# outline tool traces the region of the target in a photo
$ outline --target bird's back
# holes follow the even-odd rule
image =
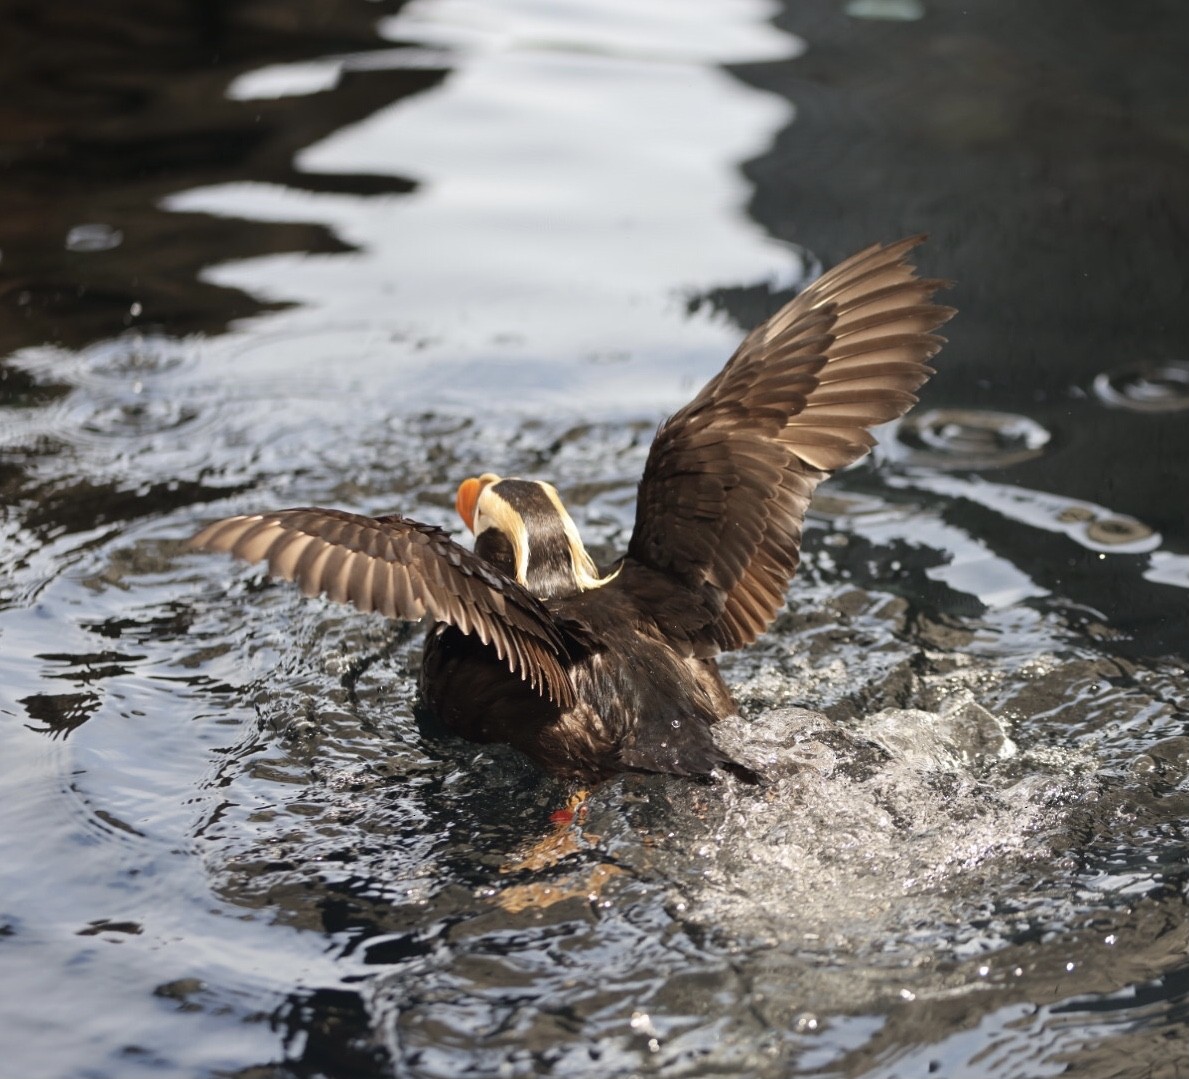
[[[566,667],[577,694],[572,707],[556,705],[529,689],[488,646],[450,627],[436,626],[427,641],[421,688],[428,706],[455,733],[478,742],[509,742],[553,774],[592,781],[627,770],[698,775],[735,763],[713,744],[711,726],[736,709],[713,661],[685,655],[674,649],[651,619],[641,614],[632,595],[608,588],[555,599],[548,605],[565,635],[571,655]]]

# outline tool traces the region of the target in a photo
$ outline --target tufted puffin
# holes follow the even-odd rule
[[[659,426],[639,485],[634,528],[625,554],[605,570],[595,565],[555,487],[541,480],[481,475],[458,487],[456,509],[474,536],[473,552],[442,530],[398,515],[371,517],[325,508],[297,508],[227,518],[208,525],[190,541],[197,549],[228,551],[316,594],[394,619],[431,619],[419,682],[423,701],[447,728],[472,741],[510,743],[552,774],[592,782],[626,770],[702,777],[719,768],[753,781],[756,775],[715,745],[713,725],[737,710],[713,657],[755,641],[779,611],[798,563],[804,516],[813,491],[829,474],[863,457],[875,442],[869,429],[906,413],[932,370],[927,363],[945,341],[934,333],[955,311],[930,301],[945,282],[918,278],[907,256],[923,236],[869,247],[828,271],[746,337],[726,365],[691,402]]]

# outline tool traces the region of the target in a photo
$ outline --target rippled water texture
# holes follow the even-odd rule
[[[17,1077],[743,1076],[1168,1077],[1186,1075],[1189,557],[1189,318],[1185,254],[1189,95],[1181,53],[1189,22],[1181,6],[1004,2],[664,0],[450,0],[36,5],[2,1],[8,50],[0,72],[0,809],[0,1073]],[[821,268],[868,244],[920,231],[924,272],[952,279],[959,315],[920,407],[814,501],[801,570],[772,633],[723,665],[744,711],[721,739],[771,778],[764,788],[635,776],[602,784],[571,823],[554,819],[573,793],[506,751],[444,738],[415,708],[421,630],[338,609],[181,544],[203,521],[239,511],[313,503],[452,524],[456,482],[483,469],[552,478],[600,556],[623,548],[652,430],[722,364],[743,333]]]

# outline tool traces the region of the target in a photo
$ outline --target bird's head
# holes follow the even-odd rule
[[[490,472],[475,478],[468,478],[457,488],[456,509],[475,537],[474,552],[526,587],[528,591],[542,600],[599,587],[610,578],[601,578],[554,486],[541,481],[503,478]]]

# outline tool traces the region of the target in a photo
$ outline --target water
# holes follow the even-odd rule
[[[1186,588],[1185,274],[1182,255],[1185,115],[1178,8],[1137,23],[1105,5],[741,3],[254,3],[229,8],[9,11],[8,130],[0,223],[0,536],[0,965],[4,1075],[313,1077],[504,1075],[1176,1076],[1186,1069]],[[811,274],[869,242],[923,230],[925,271],[953,278],[959,315],[920,408],[814,502],[800,574],[772,634],[723,665],[745,713],[722,739],[772,778],[764,789],[633,776],[602,784],[571,826],[550,822],[572,792],[504,749],[453,741],[421,723],[414,706],[420,631],[325,605],[181,543],[204,520],[239,511],[311,502],[453,525],[453,487],[478,470],[552,478],[598,554],[621,550],[654,425],[719,367],[743,332]]]

